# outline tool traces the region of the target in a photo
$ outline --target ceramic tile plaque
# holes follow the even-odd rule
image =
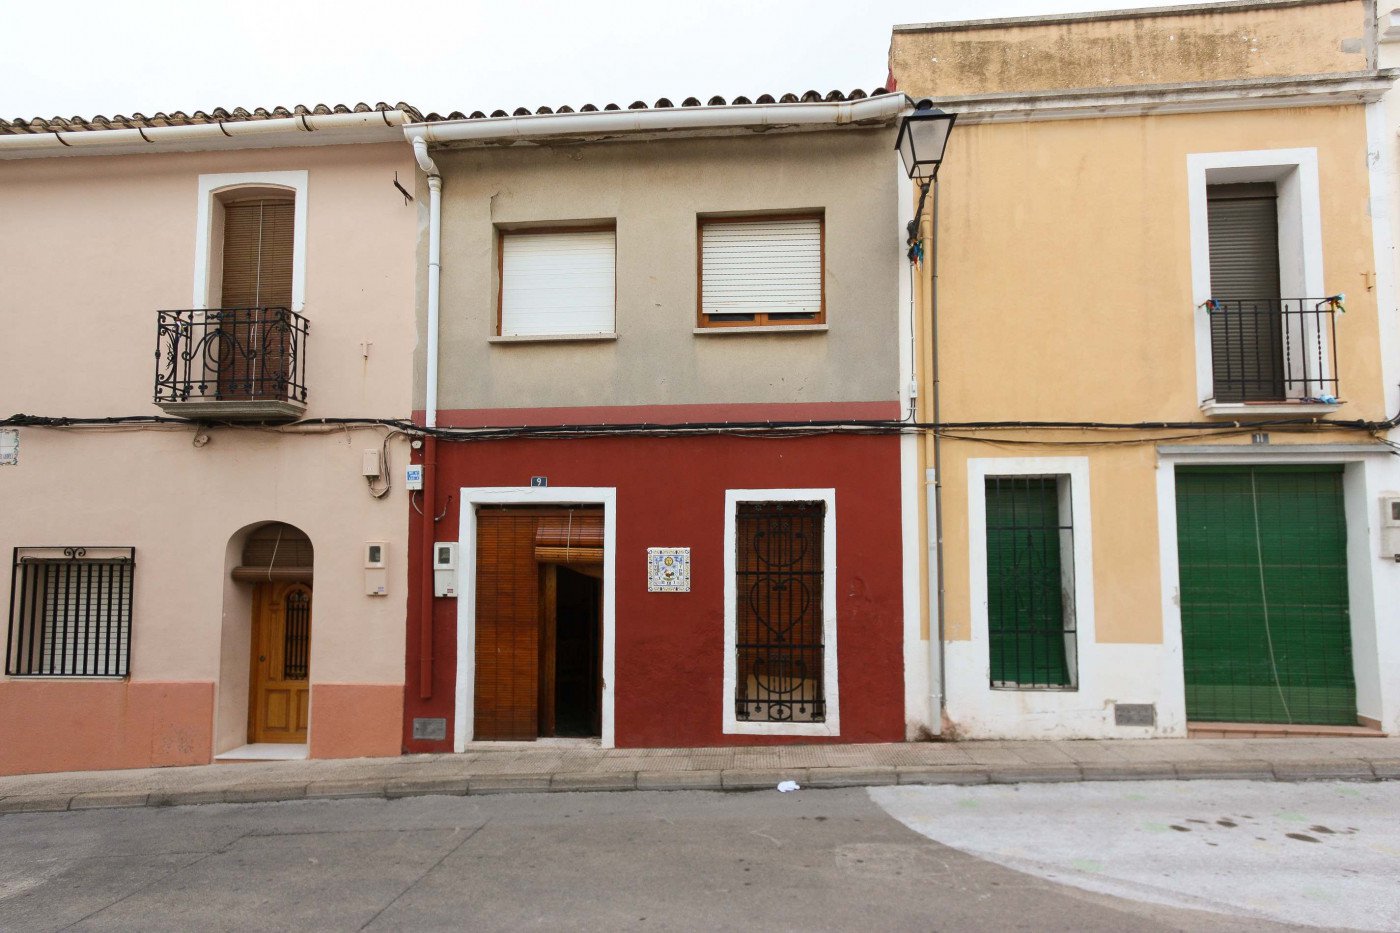
[[[0,430],[0,465],[18,465],[18,454],[19,438],[18,431],[13,429]]]
[[[648,592],[690,592],[690,548],[648,548],[647,554],[648,564]]]

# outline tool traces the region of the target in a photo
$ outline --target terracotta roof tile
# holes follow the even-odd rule
[[[412,106],[402,102],[392,105],[382,102],[371,105],[362,102],[351,106],[341,104],[247,109],[241,108],[183,112],[105,116],[0,119],[0,135],[9,135],[195,125],[288,118],[300,115],[320,115],[400,110],[407,114],[411,122],[432,122],[607,111],[661,109],[676,108],[672,100],[663,97],[651,104],[639,99],[624,107],[612,102],[602,106],[586,103],[576,108],[565,105],[555,108],[540,106],[533,111],[523,106],[508,110],[437,113],[424,114]],[[693,96],[682,99],[680,107],[757,105],[855,101],[889,93],[888,89],[880,87],[867,91],[857,89],[847,92],[832,90],[824,95],[816,90],[809,90],[799,95],[789,92],[778,97],[765,93],[752,98],[740,95],[730,100],[717,95],[704,100]]]
[[[217,108],[207,112],[200,110],[188,114],[182,111],[160,112],[147,116],[138,112],[126,115],[84,117],[18,118],[10,120],[0,119],[0,135],[34,134],[38,133],[138,129],[280,119],[297,116],[379,112],[398,110],[405,111],[413,122],[423,120],[422,112],[403,102],[392,105],[381,101],[372,106],[362,102],[352,106],[343,104],[265,108],[256,108],[251,111],[240,107],[231,109]]]
[[[677,106],[671,99],[662,97],[653,103],[638,100],[624,106],[614,103],[608,103],[602,106],[586,103],[575,108],[566,105],[557,107],[541,106],[533,110],[519,106],[510,112],[500,109],[488,113],[481,110],[471,112],[429,113],[422,117],[422,122],[434,122],[567,113],[675,108]],[[815,90],[809,90],[802,94],[786,93],[777,98],[770,94],[762,94],[753,99],[741,95],[729,100],[717,95],[704,100],[693,96],[684,98],[678,106],[682,108],[709,106],[737,106],[753,104],[842,102],[853,101],[890,93],[888,89],[881,87],[868,91],[857,89],[847,92],[833,90],[825,94]]]

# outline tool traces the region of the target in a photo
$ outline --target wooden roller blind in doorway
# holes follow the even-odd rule
[[[536,514],[481,510],[477,517],[476,673],[474,691],[474,738],[478,740],[534,740],[538,735],[539,575],[535,557]]]

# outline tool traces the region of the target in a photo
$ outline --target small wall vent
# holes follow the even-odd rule
[[[1119,703],[1114,706],[1115,726],[1150,727],[1155,726],[1155,704],[1127,704]]]

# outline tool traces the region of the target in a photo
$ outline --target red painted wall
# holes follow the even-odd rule
[[[461,486],[527,486],[531,476],[546,475],[551,486],[617,487],[617,545],[615,737],[619,747],[902,741],[904,737],[899,441],[896,436],[827,435],[803,438],[688,437],[684,438],[600,438],[439,443],[437,513],[454,497],[436,532],[437,540],[457,540]],[[726,488],[836,488],[837,544],[836,576],[826,584],[837,587],[838,663],[842,735],[837,738],[740,736],[723,734],[723,532]],[[412,607],[408,624],[405,751],[451,751],[455,695],[457,600],[435,600],[433,696],[420,699],[418,626]],[[692,548],[692,592],[685,594],[647,593],[645,551],[653,545]],[[413,717],[446,717],[448,738],[440,743],[411,740]],[[416,553],[410,563],[409,580],[417,581]]]

